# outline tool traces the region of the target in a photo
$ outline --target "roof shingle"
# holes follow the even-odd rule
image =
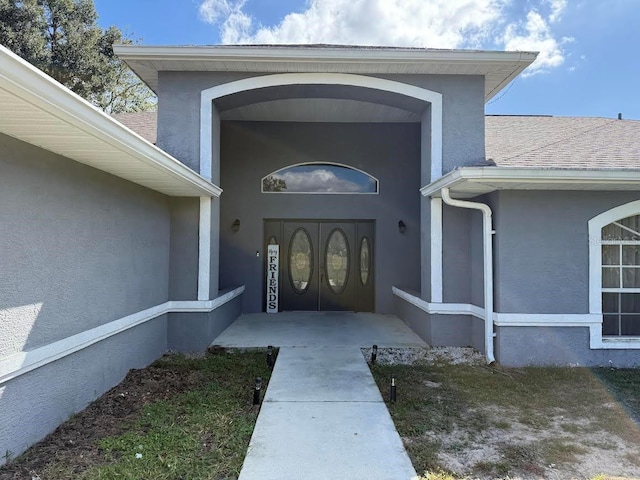
[[[503,167],[598,169],[640,169],[640,120],[622,120],[606,118],[536,116],[486,116],[485,121],[486,158],[488,163]]]

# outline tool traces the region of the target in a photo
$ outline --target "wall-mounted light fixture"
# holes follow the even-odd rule
[[[398,223],[398,227],[399,231],[401,234],[405,234],[407,227],[404,221],[402,220],[401,219]]]
[[[240,220],[236,218],[232,224],[232,226],[231,227],[233,232],[238,232],[240,228]]]

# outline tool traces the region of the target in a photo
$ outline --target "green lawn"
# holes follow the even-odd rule
[[[636,472],[631,478],[640,478],[640,430],[636,422],[640,411],[640,370],[565,368],[491,368],[479,365],[455,365],[439,362],[435,364],[405,365],[375,365],[372,370],[383,395],[388,398],[389,378],[393,372],[397,378],[397,402],[388,407],[417,472],[430,479],[479,478],[545,478],[553,469],[564,474],[553,478],[591,478],[601,474],[614,476],[624,472]]]
[[[136,372],[94,405],[71,419],[49,438],[0,470],[0,478],[68,479],[190,479],[234,479],[239,474],[259,410],[252,406],[252,391],[255,377],[263,377],[263,394],[270,376],[264,351],[247,353],[222,353],[194,359],[176,355],[163,357],[146,370]],[[118,397],[127,401],[133,396],[140,405],[127,406],[136,413],[124,415],[119,425],[114,425],[113,412],[119,409]],[[88,442],[55,439],[56,434],[70,440],[76,432],[82,439],[82,428],[92,428],[98,431],[86,431],[94,439]],[[105,426],[107,436],[100,433],[100,424]],[[167,382],[166,390],[162,384],[165,378]],[[152,389],[151,398],[145,392]]]

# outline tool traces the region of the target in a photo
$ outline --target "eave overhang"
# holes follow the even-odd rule
[[[451,194],[458,198],[470,198],[500,190],[540,190],[595,191],[631,191],[640,189],[640,170],[604,169],[546,169],[499,167],[486,166],[488,167],[462,167],[448,173],[420,190],[424,197],[440,197],[440,191],[445,187],[449,188]]]
[[[536,59],[537,52],[518,52],[371,47],[305,46],[270,45],[256,46],[158,46],[118,45],[113,49],[152,90],[158,90],[158,71],[198,71],[276,73],[339,73],[388,75],[392,74],[441,75],[480,75],[485,77],[485,102],[493,97]]]
[[[173,157],[155,146],[86,101],[4,47],[0,44],[0,132],[52,152],[170,196],[220,196],[222,190]]]

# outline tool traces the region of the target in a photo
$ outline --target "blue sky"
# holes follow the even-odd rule
[[[148,45],[181,45],[235,43],[326,43],[510,50],[533,50],[542,52],[534,65],[487,105],[488,114],[538,114],[615,117],[620,111],[624,118],[640,119],[640,56],[635,48],[640,42],[640,1],[632,0],[263,0],[94,0],[101,26],[116,25]]]

